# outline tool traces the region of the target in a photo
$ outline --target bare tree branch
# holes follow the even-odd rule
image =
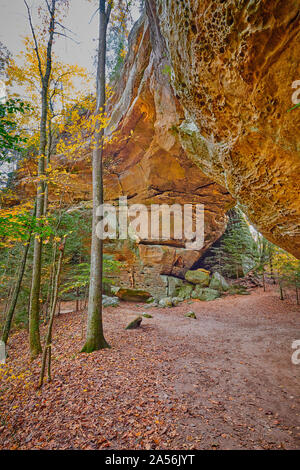
[[[75,33],[71,30],[65,26],[60,23],[61,22],[55,21],[55,24],[59,26],[64,30],[69,32],[74,35],[76,35],[76,33]]]
[[[97,9],[93,14],[89,22],[90,25],[92,21],[95,16],[99,10],[99,8],[97,8]]]
[[[55,30],[54,34],[57,35],[64,37],[68,39],[69,39],[77,44],[80,44],[80,42],[79,42],[67,35],[63,33],[56,31]]]
[[[47,46],[46,70],[44,78],[47,83],[48,83],[50,76],[52,64],[52,51],[53,39],[55,31],[55,24],[54,26],[55,18],[56,0],[52,0],[52,7],[50,11],[50,21],[49,34],[49,38]]]
[[[50,6],[48,0],[45,0],[48,10],[51,16],[51,11]]]
[[[43,83],[44,78],[43,74],[41,61],[39,51],[38,45],[36,37],[35,32],[33,25],[32,20],[30,9],[26,0],[24,0],[24,2],[26,6],[27,9],[29,22],[31,30],[35,45],[35,51],[37,56],[38,62],[39,71],[42,83]]]

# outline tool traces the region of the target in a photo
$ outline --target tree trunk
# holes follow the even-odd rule
[[[46,163],[45,170],[48,168],[51,160],[52,142],[52,132],[51,119],[49,119],[48,128],[48,146]],[[44,195],[44,209],[43,207],[44,212],[44,216],[46,216],[48,211],[48,201],[49,187],[47,182],[45,182]]]
[[[87,308],[88,296],[88,285],[85,289],[84,300],[83,309],[85,310]]]
[[[47,311],[47,316],[46,318],[48,323],[49,318],[48,317],[48,311],[50,311],[51,312],[53,300],[54,287],[55,281],[55,277],[56,273],[55,272],[56,258],[57,246],[56,241],[54,244],[52,256],[52,262],[50,276],[48,292],[47,297],[47,304],[48,302]]]
[[[33,359],[42,351],[40,342],[39,323],[40,297],[41,270],[42,248],[42,241],[40,237],[36,236],[34,240],[34,245],[33,266],[31,292],[29,315],[29,337],[31,358]],[[46,146],[46,131],[47,109],[47,91],[44,85],[43,87],[42,94],[42,111],[40,133],[39,161],[38,166],[38,178],[40,178],[44,175],[45,169],[45,157],[44,157]],[[38,222],[44,214],[44,183],[41,179],[38,183],[36,202],[36,215]]]
[[[76,313],[78,313],[80,309],[80,292],[79,288],[76,288]]]
[[[81,352],[91,353],[96,350],[110,347],[104,337],[102,319],[102,290],[103,268],[103,240],[98,237],[96,233],[96,227],[100,219],[96,214],[97,209],[103,202],[103,183],[102,166],[104,130],[100,125],[98,120],[95,137],[96,143],[93,152],[93,213],[92,234],[91,257],[90,287],[89,292],[88,315],[87,323],[86,342]],[[96,114],[103,114],[105,111],[106,91],[105,93],[106,82],[105,78],[106,58],[106,50],[107,28],[111,7],[110,1],[106,12],[106,0],[99,0],[99,34],[98,55],[97,78],[97,95]]]
[[[265,293],[266,291],[265,276],[264,266],[263,268],[262,276],[263,280],[263,287]]]
[[[7,317],[8,310],[12,302],[16,284],[19,276],[20,270],[21,269],[17,267],[15,270],[14,274],[12,275],[11,282],[6,299],[5,305],[4,309],[2,313],[3,318],[4,322]],[[34,208],[33,216],[35,216],[35,210]],[[20,256],[22,253],[22,248],[20,251]],[[3,279],[5,279],[5,275],[4,274]],[[32,230],[30,233],[32,234]],[[19,256],[17,253],[17,257]],[[23,252],[24,254],[24,249]]]
[[[280,296],[280,300],[282,300],[283,302],[284,298],[282,284],[280,280],[279,281]]]
[[[269,248],[269,257],[270,273],[271,277],[273,281],[274,286],[276,283],[276,279],[274,274],[273,261],[273,255],[271,250]]]
[[[51,350],[52,332],[53,322],[57,304],[58,296],[59,283],[63,257],[66,240],[65,238],[60,248],[60,252],[56,274],[54,290],[54,294],[53,301],[51,308],[50,317],[47,333],[45,340],[45,344],[43,352],[42,363],[39,384],[40,388],[43,384],[44,375],[47,357],[48,352],[48,380],[51,381]]]
[[[7,298],[2,314],[3,319],[4,321],[7,316],[7,313],[9,306],[10,305],[14,290],[14,287],[15,279],[13,278],[10,286],[8,291]]]
[[[32,234],[32,229],[31,229],[25,246],[17,280],[14,288],[12,297],[9,309],[6,318],[3,331],[2,337],[2,341],[6,344],[8,339],[9,334],[13,317],[15,310],[22,282],[26,265],[27,258]],[[35,209],[34,212],[35,214]]]
[[[56,0],[52,0],[50,15],[49,32],[49,38],[47,48],[46,69],[44,75],[40,65],[40,74],[42,86],[41,95],[41,103],[42,107],[40,125],[40,140],[38,162],[38,182],[36,200],[36,217],[39,222],[44,214],[44,197],[45,185],[43,179],[45,172],[45,156],[47,141],[47,123],[48,101],[48,93],[52,63],[52,52],[53,40],[55,29],[55,18]],[[31,359],[34,359],[42,350],[40,340],[39,324],[40,316],[40,295],[41,273],[42,249],[42,242],[41,237],[36,236],[34,242],[33,268],[32,275],[32,280],[29,313],[29,339]],[[29,16],[33,37],[36,43],[35,51],[40,64],[40,56],[35,34],[31,21],[31,16]]]

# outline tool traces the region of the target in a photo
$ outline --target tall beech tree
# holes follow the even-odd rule
[[[47,120],[49,105],[49,88],[52,65],[52,56],[54,37],[56,29],[59,24],[56,19],[58,2],[67,3],[63,0],[45,0],[47,15],[47,31],[48,37],[46,41],[46,58],[43,60],[33,24],[31,12],[28,3],[24,0],[25,5],[27,9],[28,18],[34,43],[34,49],[37,59],[41,85],[41,110],[39,140],[39,149],[37,179],[38,177],[36,200],[36,216],[37,220],[41,220],[44,213],[44,203],[45,185],[44,181],[46,157],[47,135]],[[41,272],[42,248],[42,241],[39,236],[35,236],[34,243],[34,251],[32,277],[29,312],[29,341],[31,358],[33,359],[42,351],[40,339],[39,324],[40,300]]]
[[[95,143],[93,151],[93,213],[92,230],[91,261],[90,282],[86,339],[82,352],[89,352],[110,347],[104,338],[102,319],[102,290],[103,268],[103,240],[98,237],[96,233],[96,227],[100,219],[97,213],[97,209],[103,202],[103,156],[104,126],[97,119],[95,131]],[[96,107],[95,114],[104,114],[106,101],[106,61],[107,39],[107,29],[112,9],[112,0],[99,0],[99,32],[96,85]]]
[[[132,5],[132,0],[99,0],[99,30],[97,64],[96,89],[96,106],[95,113],[96,119],[94,144],[93,149],[93,215],[92,228],[91,261],[88,311],[86,339],[82,352],[91,352],[110,347],[104,337],[102,320],[103,266],[103,240],[96,235],[96,227],[101,218],[97,214],[97,209],[103,202],[103,155],[105,135],[105,128],[108,122],[105,113],[107,96],[106,79],[107,51],[107,40],[109,23],[118,29],[121,35],[127,35],[127,20],[130,15],[130,8]]]

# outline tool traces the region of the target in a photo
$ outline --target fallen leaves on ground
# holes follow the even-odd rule
[[[277,326],[280,331],[279,337],[288,336],[295,326],[297,317],[292,306],[288,307],[290,313],[283,311],[272,316],[271,311],[279,303],[274,295],[262,294],[257,300],[254,295],[235,300],[226,298],[213,302],[193,303],[197,321],[184,317],[191,305],[184,303],[178,308],[149,310],[153,318],[145,319],[138,330],[126,331],[125,327],[144,307],[123,302],[120,307],[105,309],[105,335],[112,348],[89,354],[79,354],[82,344],[82,314],[68,313],[55,318],[52,366],[53,382],[45,384],[41,390],[36,389],[40,368],[40,358],[30,364],[27,346],[27,331],[19,331],[10,338],[8,363],[0,368],[0,449],[146,449],[293,448],[299,447],[299,429],[296,425],[299,415],[299,399],[292,374],[282,390],[278,384],[281,378],[273,374],[256,354],[262,329],[268,331],[267,347],[262,344],[262,351],[268,350],[277,372],[282,368],[277,350],[278,344],[272,345],[270,338],[276,336]],[[253,351],[242,351],[242,334],[248,339]],[[289,402],[285,394],[293,392],[295,399]],[[281,409],[276,412],[279,399]],[[285,338],[280,347],[284,350]]]

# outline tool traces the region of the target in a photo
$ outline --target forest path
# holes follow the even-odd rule
[[[181,431],[188,435],[196,436],[205,448],[209,448],[208,441],[212,447],[223,448],[264,447],[266,441],[273,445],[285,447],[285,443],[300,449],[300,365],[293,365],[291,359],[293,351],[291,347],[293,341],[300,338],[300,309],[294,304],[280,301],[274,290],[264,293],[262,289],[256,289],[251,295],[222,298],[213,302],[195,302],[173,309],[153,314],[157,322],[158,333],[165,344],[176,344],[179,353],[173,362],[175,391],[187,402],[188,411],[186,419],[181,423]],[[183,314],[191,311],[195,312],[197,319],[185,318]]]
[[[292,342],[300,339],[300,312],[293,299],[280,301],[277,293],[269,287],[267,292],[257,289],[247,296],[227,296],[212,302],[184,302],[175,308],[164,309],[123,302],[118,308],[111,307],[104,310],[105,336],[113,348],[88,355],[79,353],[82,343],[82,314],[65,313],[55,319],[53,342],[53,381],[40,391],[35,390],[39,374],[40,362],[28,363],[27,334],[24,330],[15,333],[10,339],[9,358],[6,373],[0,373],[0,449],[273,449],[300,449],[300,365],[292,365]],[[142,326],[136,330],[129,331],[124,329],[130,320],[143,313],[151,314],[154,318],[143,318]],[[64,303],[61,311],[68,311],[75,306],[71,303]],[[191,311],[195,312],[197,319],[187,318],[183,315]]]

